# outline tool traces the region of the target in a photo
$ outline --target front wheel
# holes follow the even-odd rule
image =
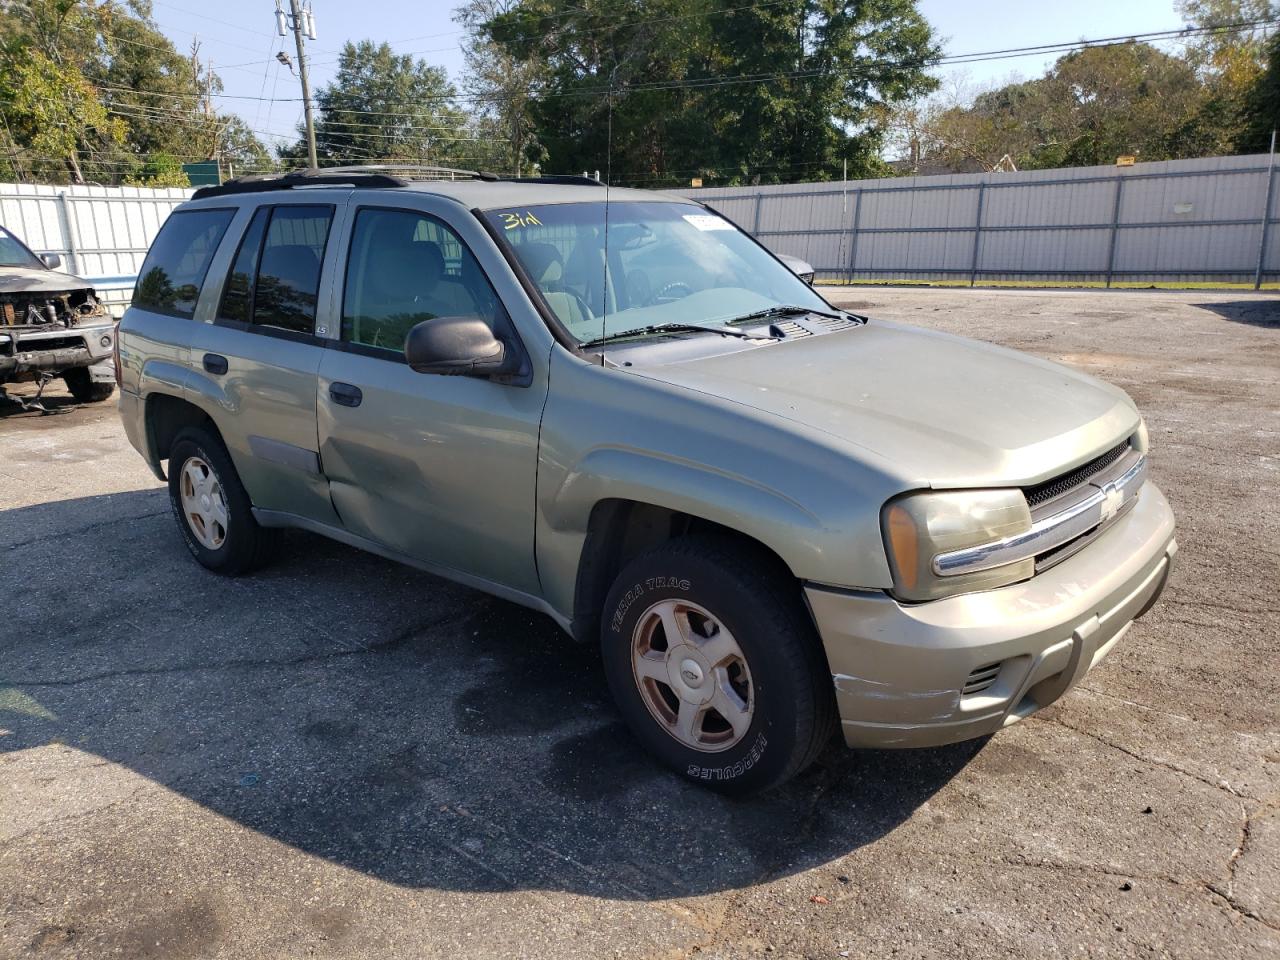
[[[113,393],[115,389],[115,383],[94,381],[88,369],[81,367],[64,371],[62,375],[68,390],[76,401],[81,403],[98,402],[108,399]]]
[[[651,752],[686,778],[731,794],[748,794],[780,784],[807,767],[831,738],[835,715],[831,681],[818,638],[800,600],[798,586],[785,568],[746,545],[727,538],[697,536],[667,543],[637,557],[621,572],[608,597],[602,623],[602,652],[609,685],[630,728]]]

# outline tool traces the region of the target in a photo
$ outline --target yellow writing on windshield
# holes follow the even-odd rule
[[[537,219],[533,213],[526,211],[522,213],[518,212],[504,212],[497,215],[502,219],[505,230],[511,230],[516,228],[534,225],[542,225],[541,221]]]

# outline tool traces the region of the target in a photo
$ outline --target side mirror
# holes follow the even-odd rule
[[[42,256],[42,260],[48,268],[55,270],[61,269],[62,264],[62,259],[60,255],[55,253],[47,253]]]
[[[488,376],[507,373],[507,352],[504,344],[495,337],[488,324],[477,315],[436,318],[420,322],[411,329],[406,339],[404,351],[409,366],[417,372],[445,375]]]

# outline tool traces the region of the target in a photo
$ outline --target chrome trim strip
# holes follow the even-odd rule
[[[1028,531],[985,544],[939,554],[932,560],[932,569],[940,578],[980,572],[1031,558],[1061,546],[1115,519],[1130,500],[1136,497],[1146,477],[1147,459],[1143,456],[1117,479],[1099,485],[1095,483],[1093,493],[1063,510],[1035,521]]]

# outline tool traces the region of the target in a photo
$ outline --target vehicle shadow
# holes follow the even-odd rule
[[[0,649],[0,753],[58,742],[101,756],[268,837],[395,884],[463,891],[554,889],[612,898],[645,900],[714,892],[781,876],[838,858],[892,830],[961,770],[982,744],[906,752],[848,751],[834,744],[815,766],[784,788],[739,802],[684,783],[651,762],[627,733],[610,702],[595,649],[574,645],[547,617],[310,535],[290,535],[276,564],[252,577],[232,581],[199,569],[178,541],[163,490],[148,490],[0,511],[0,593],[12,599]],[[68,555],[93,574],[94,589],[69,590],[61,577],[26,578],[23,571],[52,569]]]
[[[1198,303],[1202,309],[1215,313],[1229,321],[1249,325],[1270,328],[1280,328],[1280,299],[1266,299],[1259,298],[1236,301]]]

